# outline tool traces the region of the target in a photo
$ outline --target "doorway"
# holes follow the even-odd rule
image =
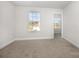
[[[54,21],[53,25],[54,23],[54,39],[60,39],[62,35],[62,18],[61,14],[54,14],[53,23]]]

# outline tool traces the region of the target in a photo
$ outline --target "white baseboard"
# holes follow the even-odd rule
[[[79,48],[79,43],[74,42],[74,41],[64,37],[64,39],[65,39],[76,47]]]
[[[0,49],[2,49],[10,44],[16,40],[12,40],[0,46]]]
[[[44,39],[52,39],[54,38],[48,37],[36,37],[30,38],[22,37],[18,37],[14,39],[17,40],[33,40]]]

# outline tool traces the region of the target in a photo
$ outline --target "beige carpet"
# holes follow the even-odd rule
[[[44,39],[42,40],[25,40],[21,41],[23,40],[19,41],[16,41],[11,44],[3,49],[1,50],[0,51],[0,57],[3,57],[6,58],[4,57],[8,58],[6,57],[10,58],[8,57],[13,58],[50,58],[55,57],[53,58],[58,58],[65,57],[63,58],[74,57],[79,57],[79,49],[74,46],[65,40],[63,39],[57,39],[53,40],[49,39],[48,40]]]

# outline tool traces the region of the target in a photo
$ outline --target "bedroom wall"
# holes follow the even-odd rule
[[[8,2],[4,1],[6,2],[1,2],[0,0],[0,49],[4,47],[14,41],[15,35],[15,8],[11,3],[7,1]]]
[[[20,40],[21,39],[21,40],[25,40],[25,39],[27,40],[27,39],[50,39],[53,38],[53,34],[54,32],[53,32],[53,26],[51,28],[52,20],[53,20],[53,15],[54,13],[62,13],[62,11],[60,9],[53,9],[53,8],[40,8],[40,7],[37,8],[37,7],[25,7],[25,6],[16,6],[16,36],[17,38],[20,38],[15,40]],[[40,20],[40,31],[39,32],[28,32],[28,30],[27,30],[27,24],[28,24],[28,21],[29,19],[28,19],[28,15],[30,11],[39,11],[41,15],[41,20]],[[25,39],[23,39],[24,37]],[[21,39],[22,38],[22,39]]]
[[[77,47],[79,48],[79,1],[73,1],[75,2],[71,2],[65,9],[64,7],[64,13],[63,26],[63,37],[67,40],[73,44]]]

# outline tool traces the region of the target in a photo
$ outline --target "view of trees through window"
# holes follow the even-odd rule
[[[28,28],[29,31],[40,31],[40,12],[36,11],[32,11],[29,13],[29,17]]]

